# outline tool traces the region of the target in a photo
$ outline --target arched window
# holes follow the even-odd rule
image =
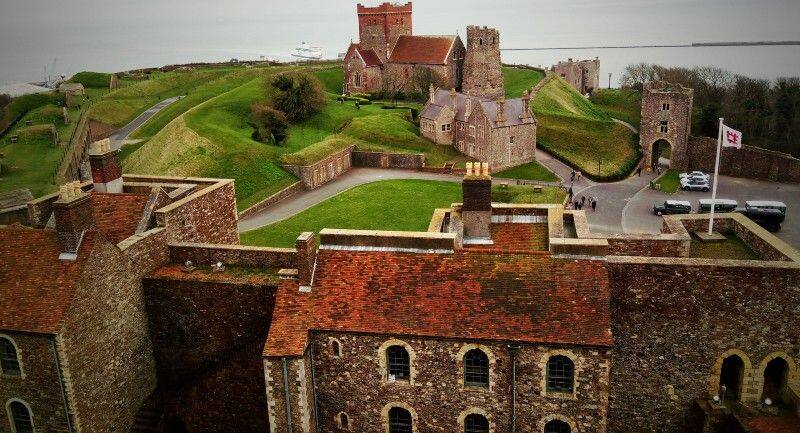
[[[400,407],[392,407],[389,411],[389,433],[412,433],[413,429],[413,422],[411,413],[407,410]]]
[[[410,380],[410,360],[408,352],[403,346],[393,345],[388,348],[386,352],[387,366],[389,375],[394,377],[395,380]]]
[[[470,414],[465,417],[464,422],[464,433],[489,433],[489,423],[488,419],[484,416],[480,414]]]
[[[483,45],[483,41],[482,38],[479,38],[479,45],[481,46]]]
[[[18,357],[15,345],[8,339],[0,336],[0,372],[5,375],[17,376],[21,375],[21,371]]]
[[[567,356],[560,355],[549,358],[547,366],[547,390],[555,392],[573,393],[574,371],[574,364]]]
[[[344,413],[340,413],[339,418],[339,424],[341,429],[349,430],[349,419],[348,415]]]
[[[341,347],[340,343],[336,340],[331,341],[331,350],[334,357],[340,357],[341,355]]]
[[[571,431],[570,426],[566,422],[559,420],[552,420],[546,424],[544,429],[544,433],[570,433]]]
[[[479,349],[471,349],[464,356],[464,379],[466,385],[479,386],[489,386],[489,361],[487,355]]]
[[[13,428],[12,430],[16,433],[33,433],[33,426],[30,412],[25,404],[19,401],[13,401],[9,404],[8,409],[11,423]]]

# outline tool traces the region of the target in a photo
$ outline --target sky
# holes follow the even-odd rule
[[[350,40],[357,40],[356,1],[336,0],[295,0],[291,1],[257,0],[136,0],[0,0],[0,83],[40,80],[46,68],[69,74],[83,69],[109,71],[201,60],[227,60],[231,58],[257,58],[261,55],[283,57],[303,40],[323,47],[327,58],[345,50]],[[467,24],[492,25],[501,31],[501,48],[622,44],[662,44],[738,40],[800,40],[800,0],[623,0],[607,1],[572,0],[546,1],[532,0],[461,1],[417,0],[414,4],[414,34],[464,34]],[[798,51],[785,51],[775,57],[794,55]],[[535,57],[523,58],[519,62],[534,63]],[[561,57],[559,52],[541,58]]]

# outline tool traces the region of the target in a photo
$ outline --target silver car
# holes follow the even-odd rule
[[[683,190],[690,191],[701,191],[706,192],[710,190],[710,185],[708,180],[691,179],[681,179],[680,183]]]

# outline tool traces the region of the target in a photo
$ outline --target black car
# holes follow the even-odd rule
[[[667,200],[662,203],[654,205],[653,209],[653,213],[660,216],[667,214],[686,214],[691,213],[692,209],[691,203],[687,201]]]
[[[784,220],[785,216],[781,211],[777,209],[746,207],[744,208],[738,208],[736,211],[747,217],[760,226],[770,231],[779,231],[781,228],[781,224]]]

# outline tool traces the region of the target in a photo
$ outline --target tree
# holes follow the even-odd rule
[[[309,74],[301,72],[296,72],[278,75],[270,84],[276,91],[272,98],[272,104],[274,108],[283,112],[288,120],[295,122],[299,122],[322,110],[326,102],[325,91],[321,82],[315,77]]]
[[[422,102],[427,101],[430,85],[432,85],[436,88],[444,87],[444,80],[440,75],[429,68],[426,67],[414,68],[411,79],[411,88],[412,98],[418,101]]]
[[[286,138],[288,134],[288,124],[287,119],[284,113],[271,107],[265,103],[256,103],[251,106],[250,124],[254,129],[252,138],[257,141],[266,143],[281,144]]]

